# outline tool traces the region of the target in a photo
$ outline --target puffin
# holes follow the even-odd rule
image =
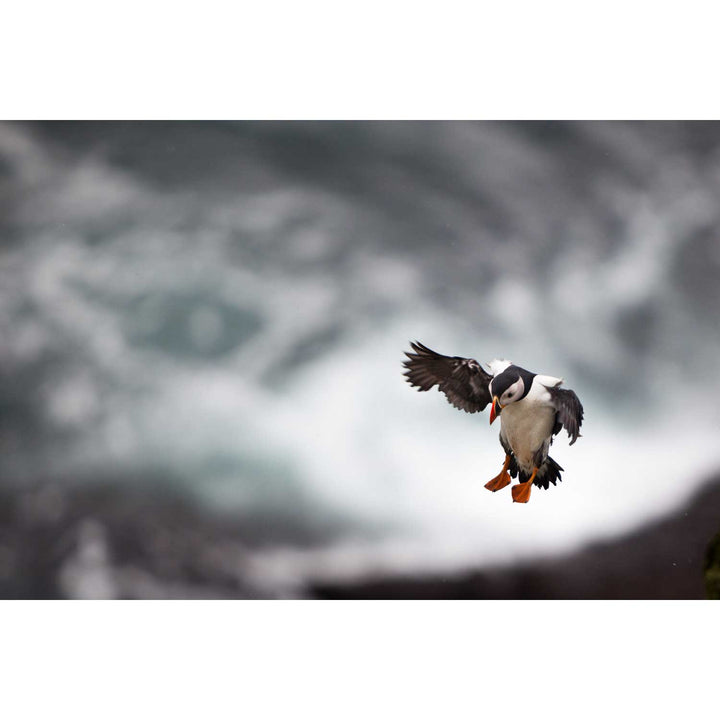
[[[422,393],[436,386],[453,406],[468,413],[481,412],[490,404],[489,421],[491,425],[499,418],[501,423],[499,439],[506,456],[500,473],[484,486],[493,493],[503,489],[517,477],[518,483],[511,488],[513,502],[525,503],[529,501],[533,485],[546,489],[560,481],[563,468],[547,454],[554,438],[564,427],[572,445],[579,439],[584,412],[581,402],[573,390],[561,388],[564,379],[531,372],[508,361],[496,359],[487,363],[488,372],[473,358],[441,355],[419,342],[410,342],[412,352],[404,352],[408,359],[403,362],[405,380]]]

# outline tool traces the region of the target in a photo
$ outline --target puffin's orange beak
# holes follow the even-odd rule
[[[499,402],[497,396],[494,396],[490,413],[490,425],[494,422],[497,416],[499,416],[503,406]]]

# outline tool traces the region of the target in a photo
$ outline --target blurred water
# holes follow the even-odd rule
[[[335,576],[370,570],[456,567],[563,549],[626,529],[678,506],[720,462],[717,359],[720,355],[720,127],[712,123],[0,123],[0,326],[2,482],[11,489],[34,483],[156,483],[265,530],[252,564],[259,582],[292,584],[310,575]],[[416,394],[402,381],[401,363],[410,338],[441,351],[487,360],[500,355],[537,371],[563,376],[586,405],[584,437],[570,449],[562,435],[551,454],[566,470],[563,483],[520,507],[482,487],[498,470],[504,456],[486,417],[461,414],[436,393]]]

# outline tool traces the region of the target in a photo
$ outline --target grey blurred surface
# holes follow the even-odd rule
[[[367,576],[453,574],[487,566],[517,567],[534,556],[565,557],[592,542],[611,542],[686,507],[720,465],[717,361],[720,356],[720,126],[715,123],[56,123],[0,123],[0,488],[6,500],[0,560],[4,596],[57,597],[304,596],[310,587],[343,585]],[[409,339],[418,339],[439,351],[487,360],[501,356],[538,371],[563,376],[586,405],[584,436],[572,449],[560,438],[552,454],[566,470],[563,483],[521,508],[481,487],[498,469],[503,456],[487,418],[457,413],[437,393],[415,394],[403,383],[400,364]]]

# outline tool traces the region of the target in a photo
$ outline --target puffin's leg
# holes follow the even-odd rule
[[[484,487],[494,492],[503,488],[511,483],[511,479],[508,470],[511,458],[510,455],[506,455],[505,461],[502,469],[498,475],[487,483],[486,483]]]
[[[533,472],[528,481],[516,485],[511,488],[513,502],[526,503],[530,500],[530,495],[534,480],[538,472],[538,468],[534,467]]]

